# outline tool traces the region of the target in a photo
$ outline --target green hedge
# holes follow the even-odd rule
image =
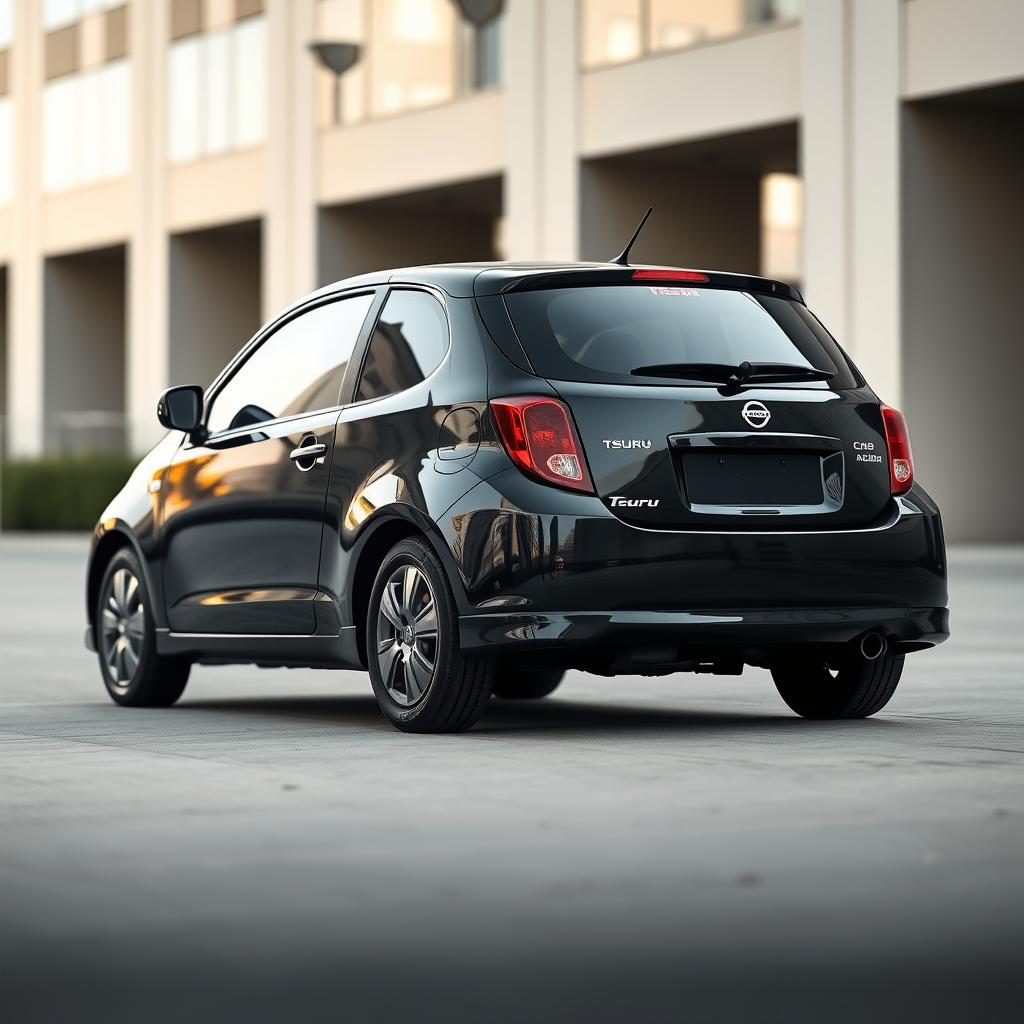
[[[3,463],[0,484],[2,492],[2,525],[4,530],[91,530],[106,506],[125,483],[137,461],[127,456],[93,454],[50,456],[34,459],[15,459]]]

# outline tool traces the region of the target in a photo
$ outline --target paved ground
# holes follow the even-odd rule
[[[5,1021],[83,1019],[391,1020],[410,1015],[429,1020],[992,1020],[1018,1015],[1024,969],[1024,551],[958,552],[953,559],[954,641],[910,660],[901,689],[884,714],[866,723],[818,724],[796,720],[780,703],[767,675],[605,680],[574,674],[556,697],[527,708],[496,705],[475,731],[460,737],[408,737],[382,723],[361,674],[199,668],[181,704],[167,711],[119,710],[106,700],[93,659],[81,647],[83,542],[0,540],[0,1013]]]

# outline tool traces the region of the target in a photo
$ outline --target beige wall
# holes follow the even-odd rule
[[[346,128],[324,129],[319,138],[317,199],[323,204],[352,202],[502,173],[504,162],[504,107],[502,95],[491,92],[435,108]]]
[[[585,73],[581,77],[581,151],[585,157],[599,156],[796,120],[800,113],[800,29],[792,27],[774,29],[718,44]]]
[[[1016,0],[904,0],[906,19],[906,45],[904,71],[904,96],[915,98],[996,84],[1020,77],[1024,71],[1024,3]]]

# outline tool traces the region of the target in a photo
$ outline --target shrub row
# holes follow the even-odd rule
[[[13,459],[5,462],[0,470],[0,492],[2,496],[2,527],[6,530],[91,530],[106,506],[127,480],[136,462],[129,456],[92,454],[88,455],[55,455],[32,459]]]

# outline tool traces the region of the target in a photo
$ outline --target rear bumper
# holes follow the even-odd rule
[[[891,644],[911,650],[934,646],[948,638],[948,611],[944,608],[897,608],[793,609],[674,612],[605,611],[471,615],[459,618],[460,640],[462,650],[494,653],[580,647],[677,647],[683,649],[751,649],[766,650],[814,645],[843,645],[875,630],[883,634]]]
[[[463,649],[526,649],[528,643],[539,646],[670,644],[753,646],[846,642],[869,630],[880,630],[893,642],[922,647],[942,642],[948,634],[945,552],[939,512],[922,489],[894,501],[884,521],[864,529],[811,532],[679,532],[644,530],[623,523],[596,497],[563,492],[534,483],[513,470],[479,484],[450,509],[441,523],[455,567],[451,580],[459,608]]]

